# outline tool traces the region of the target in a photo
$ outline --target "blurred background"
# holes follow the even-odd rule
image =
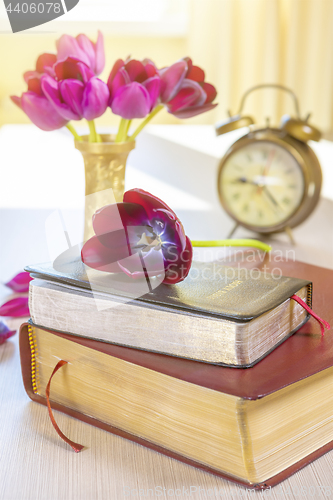
[[[9,95],[20,95],[26,88],[22,75],[27,69],[33,69],[38,55],[43,52],[55,52],[55,40],[63,33],[76,35],[82,31],[95,41],[99,28],[105,36],[106,66],[101,78],[106,80],[115,60],[129,56],[139,59],[150,57],[158,67],[166,66],[187,55],[198,65],[205,69],[207,81],[213,83],[217,89],[219,106],[214,110],[186,121],[186,123],[209,124],[225,118],[228,108],[233,113],[237,112],[242,94],[252,85],[271,82],[283,84],[293,89],[300,101],[301,116],[312,113],[311,122],[324,132],[324,137],[333,140],[333,0],[121,0],[80,0],[79,4],[64,16],[45,25],[17,34],[11,33],[3,2],[0,7],[0,56],[1,70],[0,93],[0,125],[12,123],[29,123],[28,118],[9,100]],[[268,115],[274,125],[284,113],[294,114],[292,101],[288,95],[270,89],[252,94],[247,102],[245,111],[255,116],[257,122],[263,122]],[[108,112],[96,124],[116,126],[120,119]],[[182,123],[164,111],[155,118],[154,123]]]

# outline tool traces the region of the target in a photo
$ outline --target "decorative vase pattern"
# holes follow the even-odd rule
[[[88,142],[88,136],[83,136],[83,142],[75,141],[75,146],[81,153],[84,159],[85,177],[85,201],[84,242],[94,235],[92,224],[92,217],[96,210],[108,204],[122,201],[125,188],[125,172],[127,159],[131,150],[135,148],[135,141],[116,143],[114,135],[101,135],[102,142],[96,143],[92,143]]]

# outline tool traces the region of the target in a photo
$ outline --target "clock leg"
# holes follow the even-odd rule
[[[228,239],[231,238],[239,226],[239,225],[237,222],[229,233],[227,237]]]
[[[294,238],[290,227],[288,226],[286,226],[285,231],[289,238],[292,245],[296,245],[296,242]]]

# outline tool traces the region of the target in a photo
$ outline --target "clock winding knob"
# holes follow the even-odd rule
[[[291,136],[303,142],[308,142],[309,140],[318,141],[321,139],[322,135],[320,131],[314,126],[309,124],[307,120],[296,119],[287,115],[282,118],[280,127]]]

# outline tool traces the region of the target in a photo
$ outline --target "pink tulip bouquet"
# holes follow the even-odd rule
[[[46,131],[54,130],[66,126],[78,141],[83,140],[70,122],[87,119],[90,131],[89,142],[100,142],[101,138],[96,131],[94,120],[102,115],[110,108],[113,113],[121,117],[119,128],[115,142],[133,141],[146,124],[163,108],[178,118],[188,118],[210,110],[218,105],[213,103],[216,96],[216,91],[213,85],[205,82],[205,75],[202,69],[193,65],[191,59],[187,57],[165,68],[158,69],[152,61],[148,59],[141,61],[129,58],[125,60],[118,59],[111,70],[107,82],[103,82],[98,76],[104,69],[105,61],[103,36],[99,31],[96,43],[91,42],[86,35],[80,34],[75,38],[65,34],[56,42],[57,54],[44,53],[38,57],[35,70],[26,72],[24,78],[27,84],[27,90],[21,97],[11,96],[12,101],[21,108],[35,125]],[[129,128],[133,119],[143,119],[135,130],[129,137]]]

